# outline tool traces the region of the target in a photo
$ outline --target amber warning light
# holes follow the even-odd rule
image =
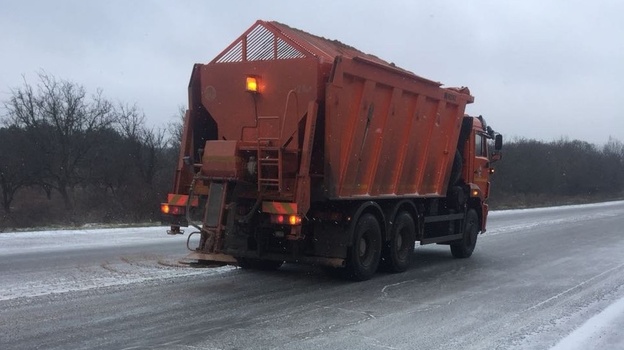
[[[256,93],[258,92],[258,79],[255,77],[248,76],[246,79],[246,91]]]

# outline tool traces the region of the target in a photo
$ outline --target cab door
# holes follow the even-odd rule
[[[472,144],[473,146],[473,153],[474,155],[472,164],[473,176],[473,180],[472,182],[478,186],[480,191],[480,197],[484,200],[489,197],[489,163],[487,141],[487,136],[476,129],[473,135],[474,139]]]

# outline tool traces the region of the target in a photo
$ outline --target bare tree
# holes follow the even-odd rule
[[[604,168],[602,169],[604,176],[605,183],[609,186],[611,191],[624,194],[624,170],[624,143],[610,136],[608,142],[604,145],[602,153],[604,158]]]
[[[144,181],[149,184],[152,184],[156,173],[161,166],[162,152],[166,145],[166,131],[161,128],[153,128],[149,129],[145,129],[142,137],[144,146],[143,163],[143,169],[142,173]]]
[[[36,172],[37,164],[32,163],[33,156],[32,152],[23,141],[25,140],[23,130],[13,127],[8,128],[0,128],[0,160],[0,190],[2,193],[2,206],[6,214],[11,213],[11,205],[18,190],[33,183],[33,173]]]
[[[169,134],[169,138],[168,142],[169,146],[175,150],[179,150],[182,140],[183,129],[186,109],[183,105],[179,105],[178,110],[176,114],[172,116],[173,121],[169,122],[167,125],[167,131]]]
[[[110,127],[115,120],[113,105],[103,97],[101,89],[89,97],[83,86],[66,80],[58,80],[53,76],[41,71],[38,75],[39,82],[35,88],[24,79],[24,86],[11,90],[11,97],[4,103],[9,124],[23,129],[27,132],[30,143],[36,147],[40,156],[38,160],[44,165],[38,181],[44,186],[48,186],[58,191],[62,197],[66,208],[70,209],[72,205],[70,191],[77,184],[84,181],[80,168],[88,159],[97,139],[93,136],[102,130]]]
[[[145,127],[145,114],[138,108],[136,104],[132,105],[124,104],[119,103],[116,109],[117,117],[117,127],[119,134],[126,138],[138,140],[142,131]]]
[[[143,181],[147,184],[151,184],[157,171],[161,161],[161,154],[167,143],[165,129],[159,128],[148,128],[145,124],[145,114],[135,105],[130,106],[126,105],[119,105],[118,109],[118,120],[119,132],[125,139],[128,144],[131,158]]]

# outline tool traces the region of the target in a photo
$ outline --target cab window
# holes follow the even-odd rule
[[[487,157],[487,153],[486,146],[485,138],[480,134],[476,134],[475,137],[475,156],[480,157]]]

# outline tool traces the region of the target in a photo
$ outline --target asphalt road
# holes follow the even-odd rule
[[[58,238],[54,232],[40,235],[39,245],[26,247],[18,234],[0,234],[0,349],[433,349],[529,349],[570,348],[564,344],[586,344],[581,348],[624,349],[624,318],[620,308],[608,315],[605,310],[624,299],[624,201],[606,204],[492,213],[487,232],[481,236],[473,257],[466,260],[453,259],[447,246],[430,245],[416,248],[416,258],[410,270],[401,274],[378,274],[370,281],[355,283],[334,278],[313,267],[286,265],[276,272],[250,272],[235,268],[200,269],[181,266],[175,262],[184,255],[184,238],[179,236],[150,243],[150,237],[161,230],[122,233],[128,237],[136,235],[135,241],[116,244],[95,239],[91,246],[88,238],[103,235],[100,231],[85,232],[80,245],[71,244],[72,236]],[[609,321],[595,327],[597,321],[610,315]],[[60,240],[68,244],[49,243]]]

